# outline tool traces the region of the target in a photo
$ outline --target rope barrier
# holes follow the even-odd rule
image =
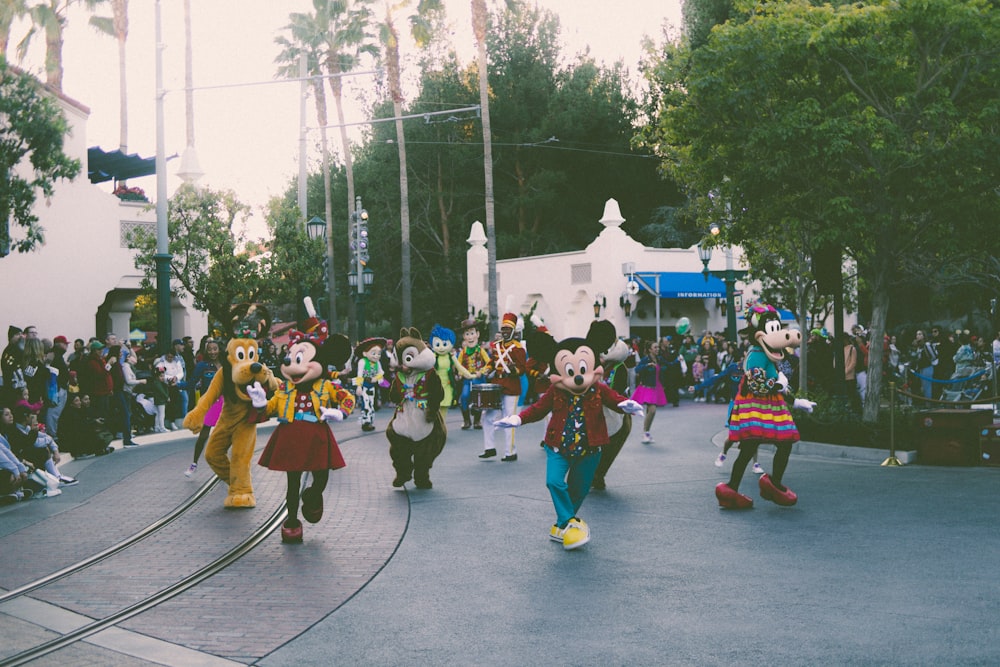
[[[909,368],[909,373],[923,381],[927,381],[940,384],[956,384],[965,382],[976,379],[986,374],[989,370],[988,368],[971,375],[945,380],[938,380],[931,377],[926,377]]]

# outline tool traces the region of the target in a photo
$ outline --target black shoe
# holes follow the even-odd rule
[[[421,479],[415,480],[414,484],[417,489],[432,489],[433,485],[430,479],[426,478],[427,479]]]
[[[602,478],[595,477],[592,482],[592,488],[595,490],[606,490],[606,485],[605,480]]]
[[[516,462],[518,458],[517,454],[516,453],[506,456],[505,456],[500,460],[503,462]]]
[[[376,430],[373,424],[368,423],[364,423],[363,425],[362,423],[362,431],[368,432]]]
[[[497,454],[496,449],[487,449],[483,453],[479,455],[479,458],[484,459],[495,457]]]
[[[137,446],[140,444],[134,441],[131,441],[127,443],[123,443],[124,448],[125,447],[132,447]]]
[[[397,475],[394,479],[392,483],[392,487],[398,488],[403,487],[406,482],[411,480],[410,476],[403,477],[402,475]]]

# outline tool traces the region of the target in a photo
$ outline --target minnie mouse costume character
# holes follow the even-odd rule
[[[302,518],[311,523],[319,522],[323,513],[323,493],[328,483],[329,471],[343,468],[346,464],[328,423],[342,421],[354,408],[355,402],[351,393],[327,379],[327,366],[342,367],[350,356],[351,346],[346,336],[337,334],[328,337],[326,323],[317,320],[312,312],[302,328],[312,334],[291,330],[288,355],[281,361],[280,373],[286,379],[268,402],[262,389],[247,388],[255,408],[265,408],[268,415],[277,417],[279,423],[257,463],[272,470],[286,471],[287,477],[286,506],[289,514],[281,529],[282,542],[299,544],[303,538],[303,528],[298,516],[302,472],[312,472],[312,485],[301,492]]]
[[[576,515],[588,493],[605,446],[610,442],[604,407],[630,414],[642,414],[642,406],[620,394],[601,381],[604,371],[600,363],[600,353],[609,349],[614,341],[613,327],[609,337],[607,328],[592,326],[586,339],[568,338],[555,344],[553,357],[549,360],[551,385],[536,402],[519,413],[496,421],[498,427],[515,428],[522,424],[542,420],[548,413],[552,415],[546,430],[544,442],[547,458],[546,481],[556,512],[556,522],[548,532],[551,540],[561,543],[566,551],[578,548],[590,541],[590,528]],[[533,355],[540,346],[529,341],[529,350]]]
[[[745,332],[752,342],[743,364],[743,374],[733,405],[729,422],[729,441],[739,442],[740,453],[733,466],[729,483],[721,483],[716,486],[716,496],[721,507],[731,509],[750,509],[753,505],[752,499],[738,492],[739,485],[747,466],[762,442],[772,443],[778,447],[774,457],[772,475],[764,474],[758,479],[761,497],[783,506],[791,506],[797,502],[797,495],[781,483],[793,444],[799,440],[799,434],[783,395],[788,392],[788,379],[777,369],[777,365],[784,357],[786,349],[801,345],[801,332],[783,329],[776,308],[766,304],[752,304],[745,310],[745,318],[748,324]],[[811,412],[816,403],[796,398],[792,406]]]

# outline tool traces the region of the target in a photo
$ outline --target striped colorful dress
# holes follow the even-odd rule
[[[761,348],[754,346],[748,352],[744,365],[744,373],[735,398],[729,423],[729,439],[734,442],[751,441],[761,441],[771,443],[795,443],[801,438],[782,394],[777,384],[778,370]]]

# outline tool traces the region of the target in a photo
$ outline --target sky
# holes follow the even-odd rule
[[[252,238],[263,235],[261,208],[270,197],[282,194],[298,173],[300,125],[299,83],[273,82],[279,48],[274,42],[293,11],[311,11],[311,0],[192,0],[193,86],[228,86],[194,92],[195,144],[204,176],[199,183],[214,189],[231,189],[255,210],[248,232]],[[676,27],[681,23],[681,0],[536,0],[537,5],[560,16],[564,58],[589,48],[596,60],[608,63],[621,59],[635,73],[644,35],[660,41],[664,22]],[[113,151],[119,146],[118,46],[113,38],[99,33],[87,23],[88,13],[74,5],[65,35],[63,93],[91,109],[85,144]],[[152,158],[156,151],[155,56],[155,1],[141,0],[128,3],[130,22],[127,44],[128,152]],[[183,1],[161,0],[163,49],[165,138],[166,157],[182,153],[187,143],[185,118]],[[470,0],[444,0],[453,41],[462,63],[474,59],[474,43],[470,26]],[[43,39],[38,39],[21,66],[43,78]],[[345,79],[345,101],[353,95],[352,90],[373,85],[372,77],[362,76]],[[308,138],[310,171],[318,167],[318,132],[311,130]],[[180,158],[168,160],[168,192],[172,193],[181,182],[176,176]],[[359,105],[344,105],[347,123],[367,120]],[[155,176],[129,180],[153,195],[156,191]],[[25,25],[14,25],[11,36],[12,47],[24,35]],[[317,126],[312,98],[307,107],[307,126]],[[261,81],[263,85],[231,86]]]

